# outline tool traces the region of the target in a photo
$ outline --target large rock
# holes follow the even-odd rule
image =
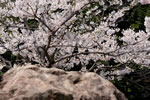
[[[76,72],[70,71],[72,72],[66,72],[62,70],[56,68],[52,68],[48,69],[49,68],[43,68],[31,65],[29,66],[30,65],[23,67],[19,67],[13,68],[6,73],[5,73],[1,82],[0,83],[0,100],[127,100],[125,96],[110,82],[104,79],[98,75],[94,73],[89,72],[85,73],[81,72]]]

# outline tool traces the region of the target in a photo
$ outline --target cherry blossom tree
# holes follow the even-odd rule
[[[127,11],[134,7],[138,2],[138,0],[0,0],[0,43],[1,54],[7,51],[12,51],[13,55],[22,56],[25,62],[36,62],[42,66],[45,66],[49,68],[53,66],[60,68],[71,70],[72,68],[76,67],[76,70],[84,70],[84,66],[86,66],[86,71],[93,71],[97,72],[99,71],[103,74],[109,74],[107,73],[103,73],[101,70],[104,68],[116,69],[120,66],[124,65],[121,70],[112,70],[111,74],[123,74],[132,71],[126,64],[130,62],[134,62],[142,65],[149,66],[150,62],[149,60],[150,56],[149,53],[150,49],[149,43],[150,45],[149,36],[150,34],[149,29],[150,19],[147,15],[144,24],[146,28],[146,32],[143,31],[135,32],[134,29],[130,28],[123,30],[117,27],[116,21],[124,15],[125,11]],[[113,66],[109,66],[112,64],[105,64],[105,61],[112,61],[117,65]],[[124,35],[121,37],[115,35],[120,32]],[[82,66],[82,69],[79,67]]]

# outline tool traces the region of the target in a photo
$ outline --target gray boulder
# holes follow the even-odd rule
[[[8,72],[3,75],[3,79],[0,83],[0,100],[127,100],[123,93],[120,92],[112,83],[107,80],[104,79],[98,75],[94,73],[88,72],[75,72],[73,71],[67,72],[60,69],[54,68],[49,68],[51,69],[39,67],[31,65],[27,65],[29,66],[22,67],[18,67],[10,69]]]

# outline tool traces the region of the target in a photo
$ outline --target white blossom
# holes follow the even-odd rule
[[[119,39],[123,41],[123,46],[119,46],[116,41],[117,37],[114,34],[120,30],[117,28],[111,28],[108,26],[115,26],[117,19],[123,16],[125,11],[129,10],[131,7],[126,7],[122,8],[117,11],[112,11],[108,16],[103,18],[98,26],[94,27],[94,30],[85,32],[84,34],[81,34],[70,29],[69,29],[78,18],[74,15],[75,16],[71,16],[77,12],[75,11],[80,11],[83,6],[93,1],[97,1],[102,7],[103,5],[105,10],[104,0],[73,0],[75,1],[69,0],[17,0],[14,2],[8,2],[6,8],[0,8],[0,17],[12,16],[15,18],[19,18],[19,22],[17,22],[7,19],[4,24],[0,24],[0,39],[5,43],[0,48],[0,54],[7,50],[6,48],[12,51],[16,55],[20,55],[31,60],[37,61],[43,65],[48,66],[51,61],[49,60],[56,60],[55,65],[64,67],[65,69],[68,65],[71,69],[74,65],[74,63],[79,64],[80,62],[84,65],[87,65],[91,59],[95,61],[100,60],[104,60],[106,61],[113,58],[118,62],[124,63],[129,61],[133,61],[140,64],[146,64],[146,65],[150,64],[149,60],[150,56],[148,54],[150,50],[150,41],[148,40],[150,33],[150,18],[145,16],[145,20],[144,24],[146,28],[146,32],[142,31],[134,32],[133,29],[128,29],[123,31],[123,36]],[[29,25],[25,25],[26,21],[30,19],[38,20],[38,27],[34,27],[30,29]],[[87,29],[85,30],[92,29],[83,23],[78,27],[78,31],[79,30]],[[113,0],[109,1],[112,5],[117,4],[122,5],[122,0]],[[43,52],[44,58],[46,61],[41,62],[41,52]],[[149,3],[149,0],[141,0],[141,4]],[[78,50],[74,54],[73,51],[77,45]],[[7,31],[12,30],[9,32],[4,31],[7,25],[9,26]],[[96,7],[86,13],[89,15]],[[91,53],[86,55],[85,50]],[[49,54],[48,57],[46,56],[47,52]],[[123,74],[126,70],[121,71]],[[135,2],[135,0],[127,0],[131,1]],[[17,31],[21,28],[21,32]],[[89,23],[94,25],[94,22]],[[72,1],[74,3],[67,3]],[[4,3],[4,0],[0,1]],[[100,66],[103,67],[102,63]],[[126,71],[129,72],[129,70]]]

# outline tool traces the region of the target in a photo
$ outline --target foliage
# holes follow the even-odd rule
[[[27,21],[27,25],[30,29],[34,31],[35,28],[36,30],[39,26],[39,22],[35,19],[28,19]],[[25,27],[26,27],[26,26],[25,25]]]
[[[1,71],[0,74],[0,81],[1,83],[3,73]]]
[[[8,51],[4,52],[6,53],[0,54],[1,61],[3,64],[1,65],[7,65],[5,66],[13,67],[14,64],[19,64],[23,63],[23,57],[19,55],[15,55],[10,51]],[[31,63],[32,63],[32,62],[31,61]]]
[[[137,5],[133,7],[133,8],[128,11],[126,11],[124,16],[122,18],[118,19],[117,23],[118,21],[118,27],[122,29],[126,29],[132,27],[130,28],[134,29],[134,31],[139,32],[137,31],[141,30],[145,31],[144,20],[145,22],[145,16],[148,16],[149,18],[150,14],[150,5],[145,5],[137,4]]]
[[[113,81],[112,79],[112,83],[126,95],[129,100],[149,100],[150,94],[150,79],[149,81],[150,73],[149,74],[150,70],[145,67],[141,68],[143,69],[139,68],[135,68],[137,69],[133,72],[127,75],[126,74],[122,80],[118,80],[116,77]]]
[[[3,72],[0,72],[0,76],[4,75],[3,74]]]
[[[94,2],[92,3],[91,3],[86,7],[81,10],[82,11],[77,12],[76,16],[78,19],[74,21],[72,27],[71,25],[71,29],[73,29],[73,31],[78,33],[83,34],[85,33],[94,31],[95,27],[97,27],[100,23],[102,15],[103,6],[101,6],[98,2]],[[86,28],[80,28],[80,25],[83,24],[88,27],[89,27],[89,29],[85,27]]]

